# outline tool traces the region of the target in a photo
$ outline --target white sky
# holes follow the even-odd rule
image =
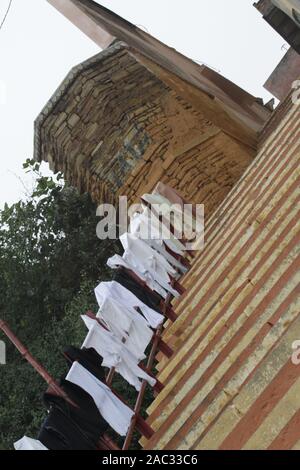
[[[24,179],[22,164],[26,158],[32,158],[33,142],[33,121],[72,66],[99,52],[100,49],[44,0],[14,0],[11,11],[3,28],[0,32],[0,208],[5,202],[12,203],[24,196],[24,189],[18,178]],[[251,93],[268,101],[271,97],[263,88],[263,84],[285,53],[282,49],[284,40],[264,22],[258,11],[252,6],[253,0],[160,0],[105,0],[99,2],[177,50],[197,61],[206,63]],[[0,20],[5,13],[9,0],[0,0]]]

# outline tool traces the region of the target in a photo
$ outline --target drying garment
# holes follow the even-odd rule
[[[43,401],[48,411],[49,411],[54,407],[58,408],[76,424],[81,430],[88,440],[96,446],[100,438],[107,430],[109,426],[105,419],[101,415],[92,397],[84,390],[80,387],[66,380],[63,379],[59,382],[61,387],[67,395],[78,407],[75,407],[64,399],[64,398],[55,394],[49,389],[43,396]]]
[[[170,277],[176,275],[176,271],[168,262],[165,258],[150,247],[142,240],[133,234],[125,233],[120,237],[120,241],[124,249],[124,257],[127,261],[136,266],[138,270],[142,272],[148,270],[153,273],[153,277],[157,276],[157,279],[162,279],[169,283]]]
[[[159,294],[155,292],[145,288],[135,279],[131,275],[125,268],[121,267],[115,271],[113,276],[113,280],[125,288],[129,291],[140,301],[148,307],[156,312],[161,313],[162,311],[161,307],[161,303],[163,299]]]
[[[111,298],[117,301],[128,309],[132,310],[139,309],[151,327],[156,329],[163,323],[164,319],[160,312],[159,307],[161,301],[161,297],[154,293],[149,293],[139,285],[128,275],[122,270],[118,270],[115,275],[116,281],[102,282],[95,288],[95,293],[99,307],[107,298]]]
[[[94,349],[80,349],[72,346],[68,346],[64,351],[64,354],[68,362],[71,366],[74,361],[77,361],[97,378],[102,381],[105,381],[105,372],[102,366],[102,359]]]
[[[172,254],[167,251],[166,247],[163,242],[158,242],[154,240],[145,240],[145,242],[149,244],[153,249],[161,254],[173,267],[178,269],[181,273],[185,274],[188,270],[189,269],[185,266],[173,256],[172,255]]]
[[[167,199],[171,204],[179,204],[182,210],[184,210],[184,205],[189,204],[175,189],[165,184],[166,183],[159,182],[156,186],[152,192],[153,195],[160,195]],[[192,226],[190,227],[196,228],[197,233],[202,230],[203,230],[204,226],[204,207],[202,205],[203,213],[199,212],[193,203],[186,213],[186,224]]]
[[[98,322],[86,316],[82,316],[82,318],[89,330],[89,332],[84,342],[83,347],[93,347],[103,358],[102,366],[113,368],[130,384],[138,391],[141,389],[141,381],[138,379],[146,380],[151,386],[155,386],[156,380],[151,377],[138,366],[139,358],[133,355],[122,341],[118,339],[115,335],[98,324]]]
[[[123,340],[129,351],[136,356],[142,359],[145,358],[145,351],[149,344],[153,336],[153,332],[149,327],[147,322],[136,310],[127,308],[116,300],[111,298],[107,298],[101,302],[99,311],[97,317],[102,320],[111,332],[121,340]]]
[[[163,240],[167,247],[176,254],[183,255],[185,250],[185,246],[178,240],[174,237],[168,228],[164,223],[160,222],[154,211],[151,211],[148,207],[144,207],[143,211],[134,213],[130,219],[130,232],[134,234],[139,234],[139,237],[144,240],[149,239],[158,241]]]
[[[168,292],[157,282],[152,277],[149,272],[140,273],[135,267],[136,266],[131,265],[122,257],[118,255],[115,255],[107,260],[107,265],[112,269],[118,269],[121,267],[123,267],[134,272],[141,280],[145,282],[148,287],[152,290],[156,291],[163,299],[167,299]]]
[[[119,237],[125,251],[122,257],[116,255],[108,260],[107,263],[111,268],[122,265],[134,271],[138,275],[144,279],[148,286],[156,291],[165,298],[167,292],[172,293],[173,296],[178,297],[179,293],[174,289],[172,288],[170,276],[176,276],[177,274],[175,269],[167,262],[165,258],[148,246],[144,241],[129,233],[126,233]]]
[[[44,450],[48,450],[40,441],[24,436],[23,438],[18,441],[14,443],[14,446],[15,450],[19,451],[32,450],[39,451]]]
[[[102,416],[118,434],[122,436],[126,435],[132,419],[134,412],[119,399],[112,392],[108,387],[97,379],[88,371],[78,363],[74,362],[66,378],[69,381],[83,388],[94,400]]]
[[[186,249],[184,244],[180,241],[184,236],[183,216],[181,206],[178,204],[171,204],[169,200],[157,194],[144,194],[141,198],[145,207],[159,218],[163,217],[163,225],[170,229],[170,223],[176,232],[173,235],[171,232],[169,236],[174,246],[173,250],[175,253],[182,254]]]
[[[48,449],[53,450],[95,450],[96,448],[95,444],[91,442],[78,425],[58,407],[53,406],[43,424],[39,433],[38,438]]]
[[[64,379],[61,382],[61,386],[74,403],[78,404],[79,409],[72,409],[74,421],[78,423],[94,441],[98,442],[100,437],[108,430],[109,426],[107,422],[100,413],[92,397],[82,388]],[[97,355],[101,360],[102,360],[98,354]]]
[[[141,199],[152,206],[152,211],[157,214],[159,213],[165,217],[166,221],[170,221],[174,228],[175,232],[173,240],[184,238],[188,240],[193,240],[197,234],[203,230],[204,221],[203,214],[201,214],[201,220],[198,220],[199,216],[197,213],[197,220],[193,215],[192,210],[188,206],[184,207],[182,203],[173,203],[165,197],[157,193],[155,194],[144,194]]]

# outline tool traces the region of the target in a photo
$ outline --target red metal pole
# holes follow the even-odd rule
[[[76,408],[78,408],[78,405],[72,401],[60,386],[56,382],[52,377],[40,363],[32,356],[28,350],[11,330],[7,324],[7,323],[0,319],[0,328],[4,333],[11,341],[21,354],[33,367],[42,377],[48,384],[51,390],[57,395],[63,398],[70,404]],[[108,436],[104,434],[100,439],[98,446],[99,450],[120,450],[119,447],[114,444]]]
[[[142,383],[141,389],[138,395],[134,410],[136,414],[133,418],[122,448],[123,451],[129,449],[132,439],[135,427],[136,427],[136,417],[140,412],[142,405],[146,389],[147,383],[145,380]],[[147,363],[146,370],[150,373],[154,362],[157,351],[158,346],[163,329],[162,324],[157,330],[153,344],[151,350]],[[172,298],[172,295],[168,294],[165,304],[165,311]]]
[[[11,330],[7,324],[7,323],[0,319],[0,328],[4,333],[10,340],[19,351],[23,357],[27,360],[39,374],[47,383],[56,394],[62,397],[69,403],[74,407],[78,408],[78,406],[71,400],[69,398],[62,388],[61,388],[53,378],[39,362],[33,357],[25,346],[21,342]]]

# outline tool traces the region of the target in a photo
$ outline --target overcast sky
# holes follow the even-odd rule
[[[23,178],[22,164],[28,157],[32,158],[33,144],[33,121],[72,66],[99,52],[99,48],[86,37],[66,19],[44,0],[13,0],[12,7],[0,35],[0,208],[5,202],[12,203],[24,196],[24,187],[18,178]],[[198,62],[208,64],[251,93],[268,101],[271,97],[263,88],[263,84],[284,54],[284,40],[264,22],[258,11],[252,6],[253,0],[147,0],[99,0],[99,2],[169,45]],[[0,19],[4,14],[10,0],[0,0]]]

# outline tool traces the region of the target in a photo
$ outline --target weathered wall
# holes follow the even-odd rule
[[[68,182],[84,191],[88,191],[96,202],[116,202],[119,195],[128,195],[132,203],[143,193],[151,190],[160,179],[179,190],[191,201],[206,204],[206,215],[219,205],[255,156],[255,149],[226,134],[220,127],[207,118],[199,105],[189,102],[168,86],[130,55],[121,42],[116,44],[73,70],[52,98],[37,120],[35,150],[36,158],[47,160],[54,171],[62,171]]]
[[[174,306],[180,318],[164,332],[164,340],[175,348],[174,358],[167,360],[159,355],[159,378],[166,386],[149,408],[149,422],[156,432],[151,440],[142,442],[147,449],[300,449],[300,367],[291,362],[293,341],[300,339],[300,107],[293,106],[290,99],[279,108],[280,121],[274,116],[269,126],[259,154],[218,210],[209,219],[206,229],[206,246],[199,254],[191,270],[184,279],[186,293]]]
[[[264,85],[264,88],[281,101],[288,95],[293,87],[293,83],[300,78],[300,55],[291,48],[290,48],[270,76]]]
[[[147,153],[144,157],[147,163],[141,162],[129,177],[120,193],[127,194],[132,201],[144,193],[152,191],[158,181],[162,181],[177,189],[189,202],[205,204],[205,212],[207,217],[222,202],[233,186],[250,163],[249,152],[243,145],[236,142],[207,122],[203,129],[198,126],[197,135],[187,140],[186,151],[182,143],[180,152],[172,147],[172,141],[167,135],[156,144],[155,149],[151,149],[149,161]],[[178,116],[178,125],[181,121],[180,115]]]

